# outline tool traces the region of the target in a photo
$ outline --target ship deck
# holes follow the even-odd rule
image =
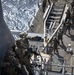
[[[64,75],[69,75],[69,73],[73,72],[72,71],[72,68],[70,68],[74,66],[74,25],[72,25],[71,29],[70,33],[71,31],[71,35],[68,34],[68,32],[65,34],[63,34],[63,42],[60,46],[59,44],[59,51],[58,49],[59,53],[58,54],[54,54],[52,55],[53,61],[52,59],[52,64],[54,64],[59,65],[57,64],[62,65],[63,65],[64,62],[64,66],[65,65],[70,67],[66,67],[65,70],[68,74],[66,74]],[[40,9],[37,14],[36,18],[33,23],[34,28],[33,26],[32,30],[29,31],[31,32],[38,33],[42,33],[43,35],[44,31],[43,29],[44,29],[43,25],[44,27],[43,22],[43,13]],[[61,75],[60,73],[56,73],[59,72],[60,72],[62,68],[63,67],[59,67],[55,66],[56,67],[52,66],[52,70],[56,72],[50,72],[49,71],[48,75]],[[71,44],[71,46],[73,50],[73,55],[69,53],[66,52],[66,47],[67,49],[68,44]],[[36,45],[35,42],[31,42],[34,43],[34,45],[38,46],[37,45],[39,46],[44,44],[40,44],[39,42],[36,42]],[[62,2],[66,0],[58,0],[58,2]],[[73,0],[68,0],[68,2],[71,2]],[[69,6],[71,5],[69,4],[68,4]],[[51,57],[51,52],[50,55]],[[74,68],[73,71],[74,73]]]

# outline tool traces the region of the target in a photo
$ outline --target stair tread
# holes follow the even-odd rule
[[[55,18],[56,19],[61,17],[59,16],[50,16],[47,18]]]
[[[54,19],[56,20],[51,19],[49,20],[48,21],[48,22],[52,22],[57,21],[59,22],[59,20]]]
[[[53,11],[49,14],[59,15],[60,14],[61,16],[62,12],[57,12],[56,14],[56,11]]]

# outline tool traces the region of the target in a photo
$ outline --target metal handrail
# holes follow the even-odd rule
[[[63,14],[64,14],[65,6],[66,8],[66,3],[65,3],[63,11],[60,19],[59,22],[60,24]]]
[[[48,15],[49,15],[51,10],[52,10],[54,3],[51,3],[51,5],[48,11],[47,12],[47,13],[44,20],[43,20],[46,24],[46,21],[48,17]]]
[[[45,13],[44,12],[43,21],[46,21],[51,10],[53,6],[53,4],[52,2],[50,6],[48,6],[48,7]]]
[[[49,11],[51,6],[48,5],[48,6],[43,16],[43,20],[45,20],[46,16],[47,16],[48,12]]]

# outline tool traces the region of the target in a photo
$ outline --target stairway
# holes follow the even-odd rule
[[[55,36],[53,35],[57,35],[56,34],[60,27],[61,28],[64,26],[61,24],[65,19],[66,17],[65,12],[66,14],[68,7],[67,9],[67,5],[64,1],[64,3],[60,3],[56,2],[57,3],[53,3],[50,7],[50,9],[47,13],[47,16],[44,22],[44,28],[45,26],[44,31],[44,37],[47,37],[43,39],[45,40],[44,41],[45,47],[49,41]],[[46,41],[48,38],[48,42]]]
[[[52,23],[56,22],[56,24],[55,29],[59,23],[62,16],[64,7],[65,7],[65,3],[61,4],[57,3],[55,3],[52,8],[50,13],[49,13],[48,17],[46,21],[46,26],[48,30],[49,27],[51,22],[54,22]]]

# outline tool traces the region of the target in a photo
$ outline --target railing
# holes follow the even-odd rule
[[[65,61],[63,60],[65,59],[57,58],[50,58],[48,62],[45,61],[47,60],[41,61],[43,62],[36,61],[34,62],[33,60],[34,63],[39,64],[40,62],[41,66],[39,67],[34,67],[34,69],[35,75],[40,75],[40,73],[45,73],[41,75],[50,75],[48,74],[52,75],[50,74],[57,75],[74,75],[74,66],[67,65],[66,66],[64,62],[62,63],[64,64],[60,64],[56,63],[58,64],[54,64],[51,62],[55,59],[58,60],[59,59],[63,61]],[[53,69],[57,67],[59,70],[55,71],[57,70],[55,69],[54,71]],[[67,71],[66,73],[66,69],[69,69],[70,71],[71,72]],[[39,74],[37,74],[38,71]],[[44,57],[47,58],[49,57]],[[53,60],[52,61],[52,59],[53,59]],[[59,69],[59,68],[60,68],[61,69]]]
[[[64,14],[65,6],[66,8],[66,3],[65,3],[63,11],[60,19],[59,22],[60,24],[63,14]]]
[[[43,20],[45,20],[46,17],[51,6],[49,4],[43,16]]]
[[[43,16],[44,26],[44,40],[45,42],[46,32],[46,21],[51,10],[53,6],[53,3],[51,3],[51,5],[48,11],[46,11],[44,17]],[[44,44],[45,44],[45,43],[44,42]]]
[[[43,40],[44,38],[44,34],[35,33],[31,33],[23,32],[24,34],[27,33],[27,37],[37,37],[37,36],[42,38]],[[20,33],[22,33],[22,31],[16,30],[11,30],[12,35],[17,37],[15,39],[15,40],[19,38]]]
[[[51,10],[53,6],[53,3],[51,3],[50,7],[49,5],[45,12],[43,17],[43,21],[46,21]]]

